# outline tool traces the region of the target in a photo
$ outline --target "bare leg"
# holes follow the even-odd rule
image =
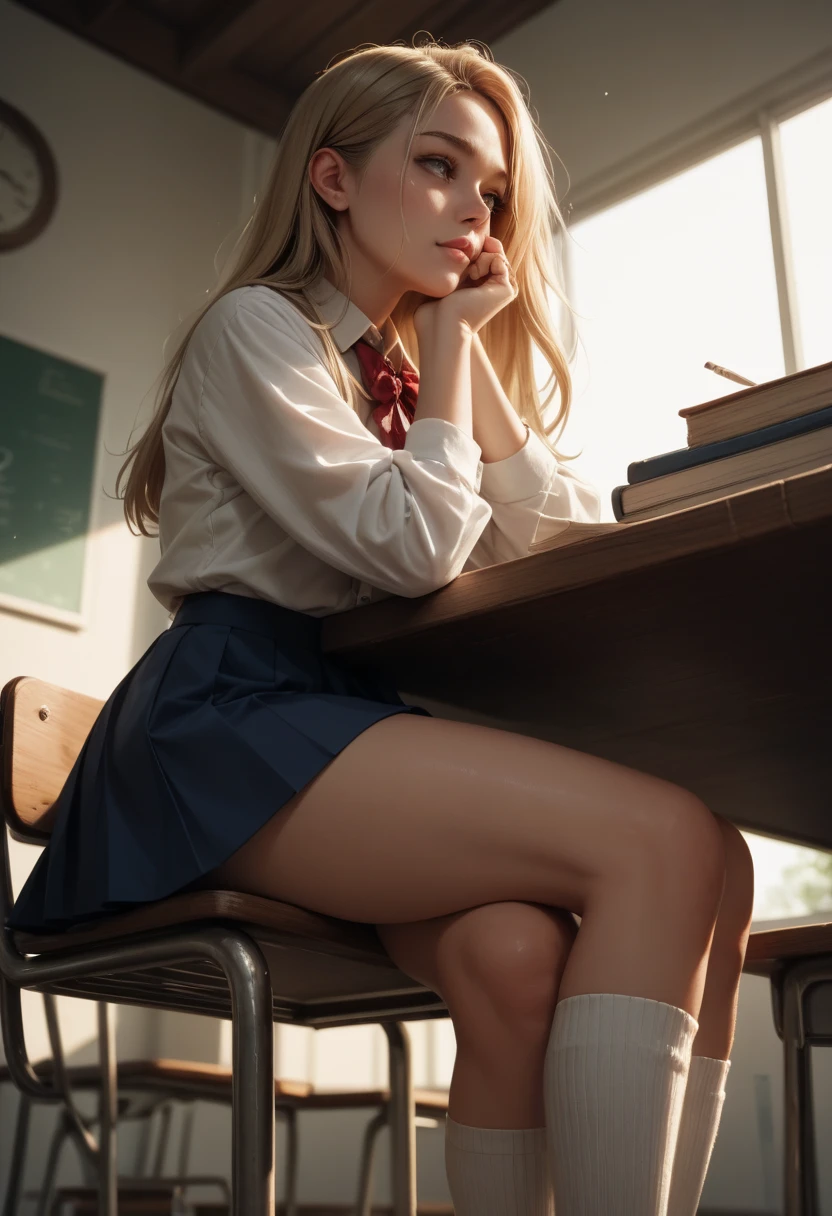
[[[417,921],[508,899],[568,909],[582,917],[581,929],[562,976],[561,995],[612,991],[664,1001],[698,1017],[715,921],[724,883],[724,848],[715,816],[691,793],[657,778],[551,743],[487,727],[432,718],[393,715],[363,732],[212,876],[213,883],[277,898],[345,919],[385,924]]]
[[[699,1018],[699,1029],[693,1043],[693,1055],[725,1060],[729,1058],[734,1039],[739,991],[752,917],[754,896],[754,880],[753,859],[740,831],[720,816],[715,816],[723,834],[726,863],[725,885],[711,949]]]
[[[503,995],[493,1001],[492,1040],[501,1016],[533,1040],[556,1002],[558,1006],[544,1063],[545,1128],[505,1130],[506,1110],[493,1130],[449,1119],[446,1134],[448,1181],[467,1214],[496,1203],[513,1178],[515,1154],[533,1153],[525,1199],[542,1212],[552,1197],[546,1178],[547,1158],[558,1201],[594,1213],[636,1209],[649,1216],[664,1212],[687,1070],[725,876],[724,843],[715,817],[695,796],[666,782],[542,741],[468,724],[393,716],[364,732],[212,876],[219,883],[285,900],[344,918],[389,926],[457,914],[485,904],[516,902],[568,909],[582,918],[560,982],[560,1000],[540,958],[515,981],[516,950],[488,947],[485,957],[508,971]],[[486,1057],[457,1013],[470,1088],[501,1069],[492,1045]],[[483,1189],[479,1175],[484,1151],[491,1183]],[[619,1075],[633,1101],[623,1105]],[[459,1000],[446,982],[448,1009]],[[569,1099],[576,1077],[579,1112]],[[607,1166],[597,1173],[596,1147]],[[609,1044],[614,1042],[615,1068],[609,1060]]]
[[[544,1125],[542,1069],[553,1017],[543,1014],[534,1029],[504,1021],[482,997],[472,993],[469,1001],[455,1003],[453,1020],[457,1047],[449,1098],[449,1113],[457,1122],[482,1127],[534,1128]],[[744,954],[748,933],[738,939],[718,923],[710,955],[697,1034],[692,1054],[728,1060],[733,1042],[741,969],[736,960],[738,950]],[[565,932],[562,953],[553,954],[551,976],[558,989],[571,945]]]
[[[449,1114],[456,1122],[476,1127],[542,1128],[544,1121],[542,1071],[562,972],[578,931],[575,919],[563,910],[516,902],[490,904],[448,916],[410,924],[376,926],[384,945],[401,969],[443,997],[455,1029],[456,1053],[449,1095]]]
[[[497,903],[460,913],[413,923],[376,926],[386,948],[401,969],[444,997],[454,1024],[457,1048],[449,1100],[449,1112],[456,1121],[473,1126],[526,1128],[541,1127],[544,1119],[542,1075],[543,1061],[564,969],[578,931],[575,920],[563,910],[527,904]],[[738,994],[753,908],[753,862],[739,830],[717,815],[725,842],[726,866],[724,889],[710,951],[694,1055],[728,1060],[734,1035]],[[508,993],[526,992],[526,1019],[521,1018]],[[514,966],[510,984],[506,972]],[[509,946],[502,955],[499,943]]]

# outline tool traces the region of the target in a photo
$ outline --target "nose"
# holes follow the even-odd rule
[[[466,216],[462,223],[470,223],[476,225],[481,225],[488,222],[491,214],[491,210],[485,202],[481,194],[476,193],[472,201],[471,205],[473,209],[470,214]]]

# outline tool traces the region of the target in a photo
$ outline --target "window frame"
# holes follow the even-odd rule
[[[827,49],[783,74],[636,154],[589,178],[575,189],[573,198],[561,205],[568,234],[571,227],[756,136],[761,139],[785,374],[791,374],[805,368],[797,303],[780,140],[780,125],[788,119],[832,97],[832,50]],[[559,242],[566,294],[572,300],[575,286],[571,242],[565,238]]]

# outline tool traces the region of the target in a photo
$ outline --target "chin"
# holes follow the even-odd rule
[[[410,289],[413,293],[426,299],[441,299],[451,294],[456,289],[458,281],[455,276],[447,276],[441,285],[416,284]]]
[[[441,297],[450,294],[455,291],[461,278],[461,273],[452,271],[442,277],[442,286],[437,290],[436,294]]]

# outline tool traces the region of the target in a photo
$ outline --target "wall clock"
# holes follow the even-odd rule
[[[17,108],[0,99],[0,252],[16,249],[35,239],[49,223],[56,206],[58,189],[57,167],[52,151],[38,128]]]

